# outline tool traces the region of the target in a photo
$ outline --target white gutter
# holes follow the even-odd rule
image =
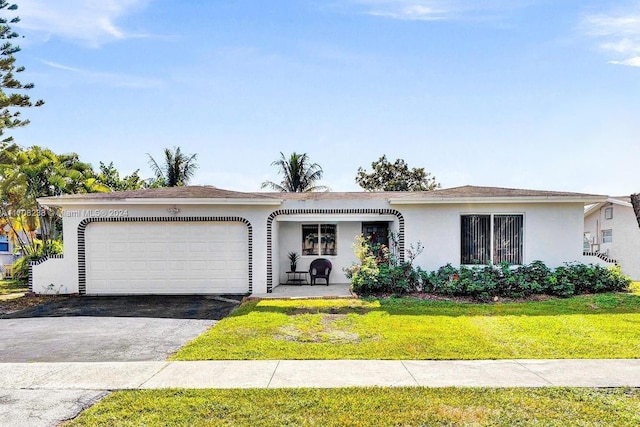
[[[114,199],[95,199],[73,198],[40,198],[36,200],[42,205],[49,206],[57,206],[61,207],[68,206],[93,205],[237,205],[249,205],[278,206],[282,204],[283,200],[273,199],[258,199],[248,198],[244,199],[238,198],[136,198]]]

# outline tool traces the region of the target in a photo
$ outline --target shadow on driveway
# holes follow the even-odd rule
[[[0,319],[10,319],[44,317],[71,317],[76,316],[99,317],[130,317],[184,319],[219,320],[226,316],[239,305],[243,296],[226,296],[104,296],[98,297],[86,296],[72,297],[61,299],[57,298],[43,304],[12,313],[0,316]]]

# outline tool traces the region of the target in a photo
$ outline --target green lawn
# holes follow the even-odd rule
[[[620,294],[593,295],[536,302],[483,304],[476,304],[408,299],[359,300],[267,300],[245,303],[231,315],[172,355],[173,360],[240,359],[490,359],[525,358],[640,358],[640,294]]]
[[[9,280],[0,280],[0,295],[5,295],[13,293],[22,293],[28,291],[28,285],[25,281]]]
[[[525,389],[449,388],[344,388],[337,389],[161,390],[131,391],[116,392],[84,412],[65,426],[321,426],[408,426],[427,425],[450,426],[503,426],[526,425],[553,426],[625,426],[640,425],[640,389],[594,389],[560,388]]]

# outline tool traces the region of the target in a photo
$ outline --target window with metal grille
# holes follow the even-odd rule
[[[302,255],[337,255],[337,225],[333,224],[302,224]]]
[[[491,214],[483,215],[462,215],[461,220],[461,264],[481,264],[506,262],[510,264],[519,265],[523,263],[523,215]]]

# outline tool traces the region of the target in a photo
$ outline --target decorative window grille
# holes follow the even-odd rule
[[[506,262],[510,264],[519,265],[523,264],[523,215],[490,214],[486,215],[462,215],[461,220],[461,264],[481,264]]]

